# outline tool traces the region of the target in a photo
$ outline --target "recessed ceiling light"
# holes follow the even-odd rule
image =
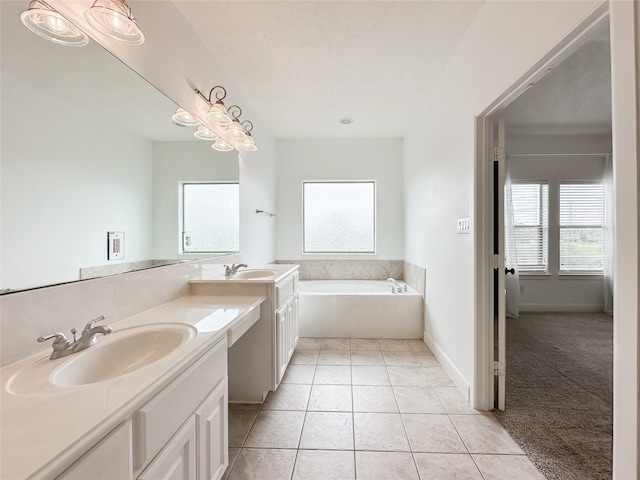
[[[339,119],[339,123],[340,123],[344,125],[348,125],[352,123],[353,123],[354,120],[352,118],[346,117],[344,117]]]

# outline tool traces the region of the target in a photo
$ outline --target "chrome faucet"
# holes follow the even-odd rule
[[[392,284],[392,293],[398,293],[407,292],[407,284],[404,282],[401,283],[392,278],[387,278],[387,282]]]
[[[50,359],[57,359],[83,350],[93,345],[97,342],[96,336],[99,334],[106,335],[112,333],[112,328],[107,326],[95,326],[96,322],[104,320],[105,316],[103,315],[88,322],[84,328],[79,339],[76,339],[77,329],[73,328],[71,332],[73,336],[73,341],[69,340],[64,334],[59,332],[39,337],[37,340],[40,344],[54,337],[53,346],[53,351],[50,356]]]
[[[224,265],[225,269],[225,277],[230,277],[236,274],[238,270],[242,267],[247,268],[247,264],[237,264],[239,265],[234,264],[233,263],[231,267],[227,266],[229,265]]]

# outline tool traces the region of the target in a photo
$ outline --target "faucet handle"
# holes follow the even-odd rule
[[[100,316],[89,321],[85,326],[82,333],[84,334],[85,333],[92,328],[95,324],[97,322],[104,320],[106,317],[103,315]]]
[[[54,338],[53,344],[52,345],[54,350],[62,350],[68,347],[70,343],[64,333],[57,332],[47,335],[42,336],[37,339],[37,342],[41,343]]]

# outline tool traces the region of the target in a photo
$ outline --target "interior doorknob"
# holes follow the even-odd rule
[[[505,267],[505,273],[506,275],[509,274],[515,275],[515,269],[513,268],[509,269]]]

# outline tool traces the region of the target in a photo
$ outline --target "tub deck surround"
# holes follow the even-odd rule
[[[190,325],[197,331],[196,335],[163,358],[151,364],[125,375],[89,385],[74,387],[55,387],[43,394],[17,394],[11,392],[11,381],[13,376],[34,362],[55,362],[61,365],[71,360],[78,361],[84,351],[56,360],[49,360],[50,348],[0,369],[2,383],[1,402],[1,456],[0,479],[52,478],[110,431],[179,375],[196,359],[217,343],[232,329],[248,318],[256,315],[265,296],[186,296],[112,324],[114,332],[139,325],[178,323]]]
[[[300,282],[300,337],[370,338],[419,339],[423,337],[424,326],[423,315],[423,296],[409,286],[407,292],[393,294],[387,281],[373,280],[310,280]]]
[[[328,259],[301,259],[297,260],[277,260],[277,264],[299,264],[300,268],[300,280],[350,280],[354,279],[371,280],[383,280],[390,277],[398,279],[403,277],[403,260],[382,260],[376,259],[372,260]]]

